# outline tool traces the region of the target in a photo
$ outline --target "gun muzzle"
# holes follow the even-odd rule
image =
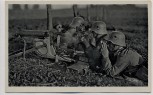
[[[30,37],[28,36],[34,37],[38,37],[36,38],[41,37],[49,37],[49,31],[47,30],[25,30],[21,31],[17,33],[16,34],[16,35],[20,35],[22,37]]]

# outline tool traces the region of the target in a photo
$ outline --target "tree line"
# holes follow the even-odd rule
[[[12,7],[13,10],[21,10],[22,9],[20,4],[13,4]],[[34,4],[32,8],[32,9],[36,10],[39,9],[39,5],[38,4]],[[28,4],[24,4],[24,9],[27,10],[29,9]]]

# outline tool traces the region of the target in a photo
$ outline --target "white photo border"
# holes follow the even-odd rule
[[[49,1],[45,0],[9,0],[5,1],[5,37],[5,47],[8,47],[8,5],[11,4],[147,4],[148,6],[148,86],[144,87],[33,87],[9,87],[8,84],[8,48],[6,48],[5,53],[6,56],[5,57],[6,64],[5,67],[5,91],[8,92],[151,92],[151,72],[152,66],[151,61],[152,63],[151,56],[151,38],[152,34],[151,29],[152,28],[151,21],[151,9],[152,5],[151,4],[151,0],[104,0],[96,0],[98,1],[90,0],[76,0],[78,1],[72,0],[60,0],[52,1],[54,0]]]

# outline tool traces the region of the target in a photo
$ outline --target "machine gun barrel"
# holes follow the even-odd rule
[[[17,33],[16,34],[16,35],[20,35],[22,37],[29,37],[27,36],[32,37],[39,37],[37,38],[42,37],[49,37],[49,31],[47,30],[23,30]]]

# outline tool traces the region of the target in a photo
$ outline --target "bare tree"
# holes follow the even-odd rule
[[[90,7],[93,8],[96,6],[92,4],[91,3]]]
[[[89,5],[87,5],[87,20],[90,21],[89,9]]]
[[[14,10],[21,10],[21,8],[20,4],[14,4],[12,5],[13,9]]]
[[[38,4],[34,4],[33,7],[33,9],[37,10],[38,8],[39,10],[39,5]]]
[[[75,3],[73,6],[73,11],[74,17],[78,16],[76,15],[79,14],[77,10],[77,5]]]
[[[24,7],[25,10],[28,10],[29,9],[28,4],[25,4]]]
[[[102,6],[102,20],[105,21],[106,21],[106,20],[107,15],[106,17],[107,13],[106,14],[107,11],[105,7],[106,6]]]
[[[94,6],[97,8],[95,8],[96,14],[96,20],[98,20],[99,16],[98,15],[99,13],[98,12],[99,8],[98,10],[98,5]]]
[[[47,29],[50,30],[53,28],[52,19],[52,6],[48,4],[47,7]]]

